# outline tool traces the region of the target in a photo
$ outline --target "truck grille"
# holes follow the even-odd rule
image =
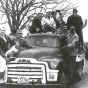
[[[39,79],[40,79],[42,83],[46,83],[45,69],[45,66],[42,64],[10,64],[6,67],[8,67],[7,77],[9,77],[6,79],[11,79],[12,82],[18,82],[18,81],[20,78],[23,78],[27,79],[30,84],[32,81],[37,82],[38,80]],[[21,79],[21,80],[22,80],[23,79]],[[25,81],[24,80],[24,82],[25,82]]]

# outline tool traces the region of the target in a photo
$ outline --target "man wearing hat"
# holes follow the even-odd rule
[[[69,30],[70,28],[70,26],[74,26],[75,27],[75,31],[79,37],[80,47],[83,48],[83,37],[82,33],[83,23],[81,16],[76,13],[78,12],[77,9],[73,9],[73,14],[72,15],[68,17],[67,22],[67,26]]]

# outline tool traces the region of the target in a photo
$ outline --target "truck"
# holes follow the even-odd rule
[[[32,87],[40,87],[61,88],[66,88],[66,81],[64,71],[64,61],[63,56],[61,52],[61,45],[60,36],[59,34],[51,33],[38,33],[34,34],[30,34],[26,36],[25,35],[25,39],[29,45],[34,46],[34,47],[29,49],[25,49],[20,52],[17,57],[12,57],[10,62],[6,64],[6,67],[4,71],[2,72],[0,72],[0,86],[1,86],[5,88],[10,88],[19,87],[23,88]]]

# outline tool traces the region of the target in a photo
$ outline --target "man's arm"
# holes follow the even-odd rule
[[[80,40],[79,39],[78,35],[75,35],[73,38],[71,43],[67,45],[68,48],[72,48],[75,47],[75,43]]]
[[[67,29],[70,30],[69,27],[70,29],[70,18],[68,16],[67,23]]]

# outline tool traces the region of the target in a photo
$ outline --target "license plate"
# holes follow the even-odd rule
[[[29,78],[21,77],[22,78],[18,78],[18,83],[29,83]]]

